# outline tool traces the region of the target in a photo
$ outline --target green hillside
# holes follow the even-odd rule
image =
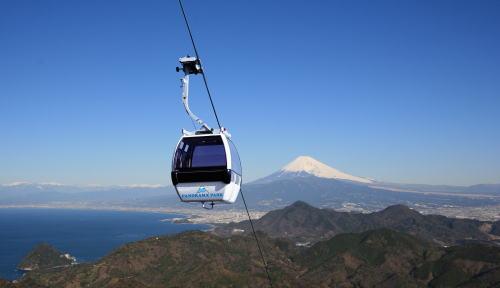
[[[307,249],[298,249],[290,240],[270,238],[263,234],[259,234],[270,268],[271,276],[276,287],[450,287],[462,285],[466,287],[494,287],[500,280],[500,247],[486,244],[470,244],[445,248],[436,247],[405,233],[387,229],[380,229],[365,232],[338,235],[329,240],[320,242]],[[97,287],[101,288],[136,287],[269,287],[253,238],[245,236],[236,236],[225,238],[201,231],[190,231],[183,233],[151,238],[126,244],[96,262],[69,266],[60,270],[38,270],[30,272],[15,284],[0,283],[0,287],[18,288],[35,287],[51,288],[64,287]]]
[[[282,209],[271,211],[255,222],[256,229],[264,232],[273,237],[286,237],[298,242],[309,242],[314,243],[318,241],[330,239],[332,236],[344,233],[362,232],[374,229],[387,228],[407,233],[427,242],[437,245],[454,245],[469,241],[489,241],[495,238],[498,228],[494,223],[469,219],[459,219],[436,215],[424,215],[403,205],[395,205],[374,213],[367,214],[340,212],[329,209],[322,209],[316,208],[302,201],[298,201],[293,204]],[[215,233],[222,236],[228,236],[233,235],[235,231],[245,231],[248,235],[250,224],[246,221],[221,226],[215,229]]]
[[[23,270],[32,270],[56,267],[70,265],[73,261],[72,259],[68,259],[63,253],[57,250],[51,246],[47,243],[41,243],[25,256],[18,265],[18,269]]]

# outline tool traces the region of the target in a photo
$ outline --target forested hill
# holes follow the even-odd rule
[[[396,205],[371,214],[359,214],[339,212],[329,209],[319,209],[301,201],[285,208],[269,212],[255,223],[270,273],[275,287],[452,287],[493,287],[500,282],[500,246],[495,243],[499,235],[499,223],[421,214],[405,206]],[[0,280],[0,288],[98,287],[103,288],[140,287],[268,287],[268,282],[254,238],[248,234],[249,222],[226,224],[211,232],[193,231],[150,238],[126,244],[97,261],[49,269],[43,268],[28,272],[24,277],[15,283]]]
[[[438,215],[424,215],[403,205],[393,205],[381,211],[368,214],[342,212],[338,212],[331,209],[322,209],[316,208],[302,201],[298,201],[293,204],[282,209],[271,211],[255,222],[256,229],[264,232],[273,237],[286,237],[298,242],[309,242],[313,243],[322,240],[326,240],[337,234],[355,232],[362,232],[373,229],[388,228],[407,233],[427,242],[437,245],[452,245],[469,241],[488,241],[500,239],[500,221],[494,222],[452,218]],[[227,236],[249,232],[251,228],[247,220],[243,222],[228,224],[215,229],[215,233],[222,236]]]
[[[18,265],[18,269],[25,270],[33,270],[45,268],[50,268],[69,265],[73,263],[73,259],[70,255],[66,255],[59,251],[54,248],[47,243],[40,243],[30,252],[22,260]]]
[[[259,234],[268,263],[274,287],[430,287],[451,287],[459,285],[463,287],[491,287],[500,280],[500,246],[474,243],[446,248],[433,246],[405,233],[387,229],[380,229],[359,233],[351,233],[338,235],[326,241],[319,242],[307,249],[298,249],[290,240],[269,238],[263,234]],[[22,288],[91,287],[107,288],[130,287],[269,287],[253,238],[245,236],[235,236],[224,238],[201,231],[190,231],[177,234],[151,238],[126,244],[96,262],[74,265],[58,270],[38,270],[30,272],[16,283],[0,282],[0,288]]]

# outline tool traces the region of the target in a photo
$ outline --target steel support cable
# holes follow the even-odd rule
[[[273,287],[267,263],[265,259],[261,245],[256,233],[251,216],[250,215],[246,201],[244,197],[243,189],[241,189],[242,198],[245,208],[252,230],[254,238],[256,242],[261,259],[269,282],[269,286],[272,288]],[[192,44],[196,57],[198,60],[201,67],[201,63],[198,51],[196,47],[195,43],[187,18],[182,2],[182,0],[178,0],[185,22]],[[218,125],[222,131],[222,127],[219,120],[211,95],[205,73],[202,68],[202,75],[206,90]]]
[[[196,47],[194,39],[190,28],[184,8],[181,0],[179,0],[179,4],[185,21],[186,26],[188,30],[188,31],[196,57],[201,68],[202,68],[202,72],[201,72],[206,90],[209,97],[210,102],[218,125],[220,130],[222,130],[222,127],[219,120],[218,115],[216,111],[214,103],[212,99],[210,91],[208,85],[205,73],[204,72],[203,67],[201,67],[201,63],[198,51]]]
[[[260,242],[258,238],[248,209],[244,195],[243,190],[243,189],[240,190],[242,198],[250,224],[252,229],[253,235],[255,239],[257,244],[258,250],[260,254],[265,270],[269,282],[269,286],[272,288],[273,287],[272,282],[272,280],[270,276],[268,266],[266,261],[265,260],[262,248]]]

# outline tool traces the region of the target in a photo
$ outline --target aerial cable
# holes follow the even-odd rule
[[[202,66],[201,65],[201,63],[198,51],[196,47],[195,43],[185,12],[183,5],[181,0],[179,0],[179,4],[184,18],[185,22],[194,50],[198,63],[202,69],[201,72],[206,90],[216,119],[218,125],[220,130],[222,131],[222,127],[219,120],[211,95],[208,85],[205,73]]]
[[[269,282],[269,286],[272,288],[272,280],[269,273],[269,269],[263,253],[262,247],[255,230],[252,219],[250,215],[246,201],[243,194],[243,188],[241,191],[242,198],[249,221],[252,229],[253,235],[257,245],[266,274]],[[194,39],[190,28],[184,8],[182,4],[182,0],[178,0],[185,22],[192,44],[199,65],[202,67],[198,51],[196,47]],[[201,68],[201,72],[207,93],[209,97],[212,108],[219,128],[222,133],[222,127],[219,120],[211,95],[203,68]],[[203,203],[203,207],[210,209],[212,208],[205,207],[205,203]],[[211,204],[213,209],[213,201]]]
[[[261,247],[261,245],[256,233],[247,205],[245,199],[243,191],[243,189],[240,190],[242,198],[250,224],[252,229],[253,235],[256,241],[259,252],[262,260],[267,277],[269,282],[269,286],[272,288],[273,287],[272,282],[272,280],[269,273],[269,269],[266,261],[264,257],[263,251]]]

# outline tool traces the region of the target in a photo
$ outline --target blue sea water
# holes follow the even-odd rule
[[[0,277],[12,280],[20,278],[24,272],[16,270],[16,266],[22,259],[27,254],[39,243],[46,242],[62,252],[71,254],[76,257],[78,263],[93,261],[111,252],[116,248],[125,243],[154,236],[175,233],[187,230],[200,229],[209,229],[207,225],[174,224],[160,220],[181,216],[169,214],[123,211],[81,210],[37,209],[0,209]]]

